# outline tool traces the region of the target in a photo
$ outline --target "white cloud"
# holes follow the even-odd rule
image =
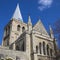
[[[40,9],[42,11],[47,8],[50,8],[52,4],[53,0],[38,0],[38,5],[39,3],[38,9]]]

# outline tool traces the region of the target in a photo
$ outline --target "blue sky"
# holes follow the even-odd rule
[[[36,23],[40,18],[42,22],[47,30],[49,30],[49,25],[51,25],[53,27],[54,22],[60,18],[60,0],[0,0],[0,43],[1,45],[3,35],[4,27],[10,20],[12,17],[16,7],[16,6],[18,2],[21,10],[21,11],[24,22],[27,23],[28,21],[28,17],[30,14],[32,21],[33,25],[36,24]],[[59,42],[58,41],[58,43],[59,43]]]

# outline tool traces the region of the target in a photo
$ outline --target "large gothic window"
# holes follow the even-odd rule
[[[22,32],[26,31],[25,30],[25,27],[22,27]]]
[[[20,31],[20,25],[17,26],[17,31]]]
[[[46,54],[45,49],[45,42],[43,42],[43,50],[44,56]]]
[[[41,43],[39,43],[39,49],[41,55]]]
[[[25,51],[24,46],[24,41],[21,47],[21,50],[24,51]]]
[[[47,45],[47,55],[49,55],[49,45]]]
[[[38,53],[38,46],[36,46],[36,53]]]
[[[20,50],[18,44],[16,47],[16,50]]]

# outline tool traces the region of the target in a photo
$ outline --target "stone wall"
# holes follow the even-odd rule
[[[16,60],[16,59],[18,56],[20,60],[28,60],[28,59],[25,52],[20,51],[16,51],[7,49],[2,49],[4,48],[0,47],[0,57],[3,57],[4,59],[7,58],[13,58],[11,59]]]

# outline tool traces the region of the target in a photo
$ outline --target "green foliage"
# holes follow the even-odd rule
[[[11,58],[7,58],[9,59],[5,59],[8,60],[13,60]]]

